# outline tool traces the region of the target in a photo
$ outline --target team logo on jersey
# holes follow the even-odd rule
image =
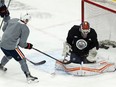
[[[76,47],[81,50],[87,47],[87,42],[83,39],[79,39],[76,43]]]
[[[74,38],[78,38],[78,36],[74,36]]]

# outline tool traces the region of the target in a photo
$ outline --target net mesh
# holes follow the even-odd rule
[[[91,27],[95,29],[98,35],[98,37],[99,41],[104,40],[111,40],[116,41],[116,0],[87,0],[93,2],[99,5],[100,5],[100,7],[93,4],[87,3],[89,2],[84,2],[84,20],[87,20],[90,24]],[[109,9],[104,9],[104,8],[108,8]],[[111,10],[113,11],[110,11]]]

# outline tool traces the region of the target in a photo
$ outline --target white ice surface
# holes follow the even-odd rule
[[[30,29],[30,35],[27,41],[33,43],[34,47],[58,59],[63,59],[62,55],[61,57],[62,52],[63,42],[64,42],[67,35],[68,31],[72,26],[76,24],[80,24],[81,14],[81,9],[80,11],[81,5],[80,0],[12,0],[9,8],[10,14],[12,18],[21,16],[20,15],[20,13],[27,11],[28,12],[32,15],[32,19],[30,21],[28,25]],[[55,60],[52,59],[34,50],[29,50],[21,49],[24,53],[26,57],[35,62],[45,59],[47,62],[43,65],[34,67],[31,63],[27,62],[31,73],[33,75],[38,77],[40,82],[35,84],[27,84],[26,79],[23,73],[20,68],[20,66],[14,59],[10,60],[8,64],[5,66],[9,69],[8,70],[5,74],[1,70],[0,73],[0,87],[115,87],[116,83],[116,72],[106,73],[100,75],[87,77],[78,77],[70,75],[68,75],[65,73],[53,75],[51,75],[54,71],[55,64]],[[116,49],[112,49],[107,50],[101,49],[98,51],[98,55],[110,60],[112,62],[116,62],[116,55],[115,57]],[[0,59],[1,59],[3,55],[2,51],[0,51]],[[0,30],[0,35],[1,37],[2,33]]]

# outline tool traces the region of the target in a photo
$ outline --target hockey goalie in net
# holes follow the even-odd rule
[[[64,44],[63,52],[64,60],[64,65],[60,64],[63,69],[67,72],[71,74],[78,75],[80,74],[81,76],[83,73],[81,72],[84,72],[84,76],[85,75],[92,75],[99,74],[103,72],[110,71],[114,71],[115,69],[114,64],[110,63],[107,61],[99,61],[98,63],[97,59],[97,55],[99,47],[99,43],[97,38],[97,34],[93,28],[90,28],[90,24],[86,21],[85,21],[79,25],[75,25],[69,30],[67,38],[65,43]],[[68,59],[69,58],[67,61],[67,55],[68,57],[69,55]],[[105,67],[107,68],[102,68]],[[58,65],[57,63],[56,65]]]

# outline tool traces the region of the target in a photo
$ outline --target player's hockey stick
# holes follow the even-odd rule
[[[34,65],[41,65],[47,62],[44,60],[37,62],[36,63],[26,58],[27,62],[28,61]]]
[[[59,62],[64,64],[65,63],[61,61],[45,53],[35,48],[32,48],[35,50],[49,57],[50,58],[51,58]]]

